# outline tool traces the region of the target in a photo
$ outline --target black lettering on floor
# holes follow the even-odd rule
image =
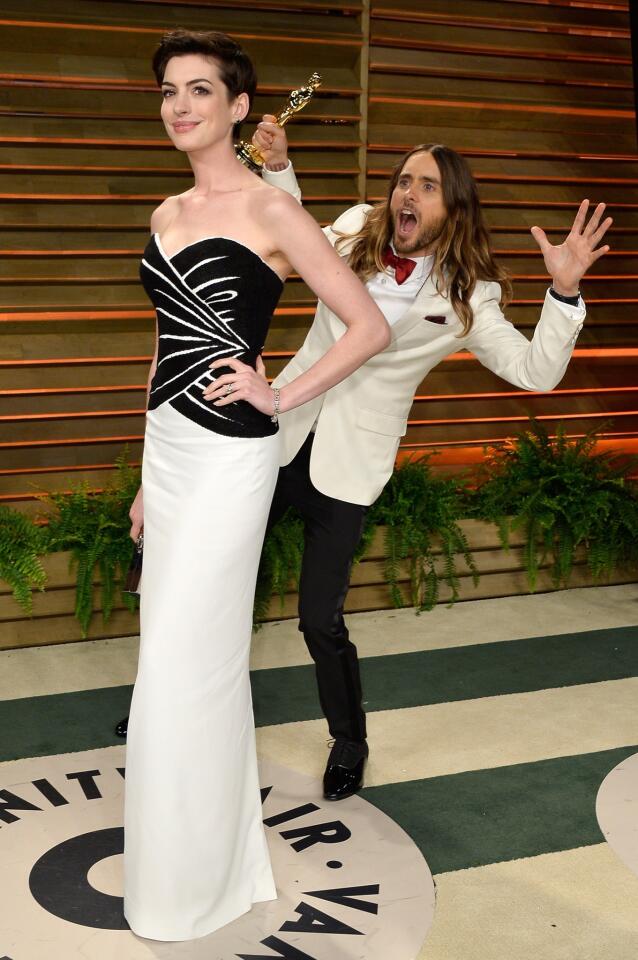
[[[281,836],[285,839],[299,838],[291,845],[298,853],[318,843],[340,843],[350,838],[351,832],[341,821],[332,821],[281,832]]]
[[[271,954],[265,955],[261,954],[257,955],[253,954],[249,955],[235,955],[241,960],[316,960],[316,959],[274,936],[271,936],[260,942],[262,945],[279,952],[275,955]]]
[[[87,799],[100,799],[102,795],[95,781],[95,777],[102,775],[99,770],[92,770],[88,771],[81,771],[67,774],[67,780],[77,779],[82,789],[84,794]]]
[[[354,928],[306,903],[302,902],[295,908],[295,912],[301,915],[298,921],[287,921],[280,927],[280,931],[288,931],[302,933],[340,934],[357,935],[364,935]]]
[[[52,806],[57,807],[68,804],[68,800],[45,778],[32,781],[33,784],[51,804]]]
[[[314,891],[310,891],[304,892],[304,895],[315,897],[346,906],[358,910],[374,914],[378,914],[378,904],[358,899],[356,897],[365,896],[378,895],[380,890],[380,884],[373,884],[371,885]]]
[[[41,811],[42,808],[36,806],[25,800],[8,790],[0,790],[0,820],[7,824],[19,821],[19,817],[10,812],[12,810],[29,811]]]
[[[30,890],[36,902],[49,913],[66,921],[96,929],[121,930],[129,929],[123,914],[123,898],[109,895],[95,889],[88,881],[88,874],[91,868],[103,859],[124,853],[124,831],[122,827],[114,827],[95,831],[71,838],[50,849],[33,866],[29,879]]]
[[[320,809],[315,803],[308,803],[303,805],[270,817],[263,821],[266,826],[273,827],[308,814],[318,811]]]

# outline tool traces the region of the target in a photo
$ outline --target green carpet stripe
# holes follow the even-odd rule
[[[611,750],[394,784],[365,788],[361,794],[401,825],[421,849],[434,874],[597,844],[604,840],[596,819],[595,800],[601,782],[616,765],[638,751],[638,746],[628,746]]]
[[[114,725],[128,713],[131,697],[132,685],[5,701],[0,704],[0,757],[2,761],[100,748],[123,743],[113,732]]]
[[[599,843],[603,840],[595,815],[595,798],[602,779],[620,762],[638,751],[638,745],[593,753],[366,788],[363,795],[399,823],[415,839],[435,874]],[[88,749],[119,743],[112,733],[113,724],[127,711],[131,687],[122,687],[10,702],[30,707],[8,725],[2,717],[4,759],[61,752],[60,731],[65,729],[63,752]]]
[[[638,675],[638,625],[573,634],[542,637],[402,654],[362,658],[361,669],[366,709],[372,711],[403,708],[626,678]],[[258,725],[266,725],[319,718],[321,714],[315,692],[314,665],[260,670],[251,676]]]
[[[542,637],[421,652],[363,658],[361,665],[367,711],[379,711],[626,678],[638,675],[638,627],[624,627],[567,635]],[[131,689],[130,685],[0,702],[0,760],[95,748],[119,742],[112,733],[113,724],[128,711]],[[256,722],[260,726],[321,718],[313,665],[257,670],[251,674]]]

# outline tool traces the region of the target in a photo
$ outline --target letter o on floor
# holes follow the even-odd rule
[[[124,845],[124,832],[121,826],[86,833],[69,839],[48,850],[34,865],[29,876],[29,886],[34,899],[48,912],[64,920],[87,927],[106,930],[123,930],[129,928],[123,914],[123,899],[103,893],[92,887],[88,881],[88,873],[93,866],[103,859],[123,853]]]

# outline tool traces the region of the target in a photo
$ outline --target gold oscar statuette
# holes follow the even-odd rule
[[[322,77],[315,71],[305,85],[291,91],[284,109],[276,116],[275,121],[279,127],[283,127],[293,115],[303,109],[312,98],[315,91],[322,83]],[[265,161],[259,150],[249,142],[241,141],[235,148],[239,160],[245,165],[255,172],[259,172]]]

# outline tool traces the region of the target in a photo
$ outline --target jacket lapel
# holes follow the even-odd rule
[[[424,319],[427,314],[441,312],[441,297],[431,276],[429,276],[421,288],[415,300],[402,317],[391,327],[392,341],[394,341],[409,331],[415,324]]]

